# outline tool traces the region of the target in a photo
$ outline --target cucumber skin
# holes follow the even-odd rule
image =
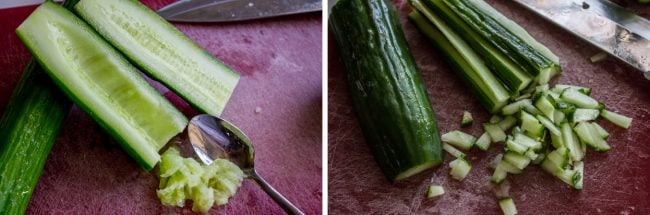
[[[32,193],[44,166],[49,153],[54,143],[59,130],[70,108],[71,103],[52,82],[50,78],[42,70],[35,61],[31,61],[28,65],[12,95],[7,107],[0,121],[0,214],[23,214],[29,202]]]
[[[340,0],[332,9],[329,24],[347,73],[348,87],[366,139],[380,168],[388,179],[394,182],[399,174],[419,165],[432,162],[434,166],[441,164],[443,156],[440,143],[440,137],[433,108],[413,57],[410,52],[394,7],[388,0]]]

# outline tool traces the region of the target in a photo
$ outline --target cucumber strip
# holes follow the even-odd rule
[[[525,111],[521,111],[520,115],[521,125],[522,130],[523,130],[529,135],[533,137],[539,138],[543,134],[544,128],[544,127],[534,116],[530,114]]]
[[[346,70],[348,88],[365,137],[379,166],[387,178],[392,181],[400,180],[441,164],[443,159],[439,132],[435,115],[430,99],[414,58],[410,51],[396,11],[392,3],[387,0],[370,1],[366,0],[338,0],[334,6],[329,17],[329,26]]]
[[[120,51],[147,74],[161,82],[187,101],[194,107],[202,112],[217,116],[221,114],[226,104],[230,98],[238,82],[240,75],[228,66],[211,55],[150,9],[137,1],[133,0],[108,1],[102,0],[81,0],[74,6],[75,12],[79,15],[114,47]]]
[[[498,126],[504,131],[506,131],[510,129],[514,126],[516,125],[517,121],[518,120],[514,117],[510,115],[508,115],[502,120],[498,122]]]
[[[461,121],[461,127],[466,127],[471,126],[473,122],[473,118],[470,112],[466,111],[464,111],[463,114]]]
[[[584,165],[583,161],[579,161],[574,163],[574,169],[579,176],[579,178],[576,182],[573,187],[576,189],[581,189],[583,188],[584,170]]]
[[[603,128],[598,124],[594,122],[589,123],[592,125],[592,126],[601,137],[605,140],[607,140],[609,136],[609,133]]]
[[[571,121],[571,122],[578,123],[578,122],[589,121],[595,120],[599,115],[600,111],[596,109],[589,109],[579,108],[575,110],[576,111],[572,114]]]
[[[459,148],[463,150],[469,150],[476,141],[476,138],[473,136],[468,134],[461,131],[451,131],[441,136],[441,140]]]
[[[509,197],[507,197],[499,200],[499,205],[504,215],[515,215],[518,213],[515,205],[513,200]]]
[[[554,148],[560,148],[565,147],[562,137],[562,135],[561,133],[557,135],[556,135],[552,133],[550,134],[551,140],[551,144],[552,144]]]
[[[536,159],[540,156],[538,154],[533,151],[535,150],[530,149],[532,150],[528,150],[524,155],[528,157],[531,161],[531,162],[535,160],[538,160]]]
[[[448,152],[448,153],[457,158],[463,157],[467,156],[465,154],[452,146],[446,143],[443,143],[442,147],[444,151]]]
[[[569,150],[567,150],[567,148],[562,147],[550,152],[546,155],[546,159],[552,162],[562,169],[566,169],[568,167],[570,158]]]
[[[599,102],[589,96],[579,92],[579,91],[569,88],[567,88],[562,92],[561,97],[562,100],[575,105],[582,108],[593,109],[598,109],[600,106]]]
[[[69,110],[71,103],[53,83],[36,62],[32,60],[28,64],[12,94],[0,121],[0,214],[24,214],[50,151],[55,142],[57,134]]]
[[[506,55],[501,52],[478,34],[459,17],[441,0],[428,0],[423,1],[428,7],[430,9],[450,26],[454,26],[454,29],[462,39],[466,42],[481,56],[485,63],[491,70],[507,87],[513,94],[518,94],[519,91],[524,89],[530,84],[533,79],[530,75],[525,72]]]
[[[493,173],[493,174],[491,177],[490,181],[496,184],[500,184],[507,176],[507,173],[503,168],[502,166],[500,169],[498,165],[497,167]]]
[[[582,177],[580,173],[578,171],[569,169],[566,169],[555,175],[564,182],[572,187],[577,189],[576,186],[578,184]]]
[[[565,146],[569,151],[570,156],[573,161],[579,161],[583,158],[583,153],[579,145],[580,144],[571,127],[568,122],[565,122],[561,124],[562,138],[564,139],[562,140]]]
[[[523,155],[520,155],[516,153],[512,152],[506,152],[503,157],[503,159],[516,167],[521,170],[528,166],[531,160],[527,157]]]
[[[541,115],[537,115],[536,117],[539,121],[545,127],[554,135],[561,135],[561,133],[558,127],[552,122],[547,118]]]
[[[541,164],[544,160],[546,156],[546,154],[544,153],[539,153],[541,154],[536,154],[536,158],[531,161],[531,163],[536,165]],[[531,157],[531,155],[528,156]]]
[[[523,94],[513,99],[515,101],[519,101],[524,99],[528,99],[532,97],[532,94],[530,93],[525,93],[527,94]]]
[[[496,124],[485,123],[484,125],[483,123],[484,130],[489,134],[490,138],[493,142],[502,142],[506,140],[506,135],[504,131]]]
[[[476,3],[480,1],[454,0],[445,0],[445,2],[453,11],[478,33],[503,53],[508,53],[508,57],[530,74],[536,76],[543,72],[548,72],[545,79],[550,79],[551,71],[559,71],[559,65],[542,53],[530,45],[535,40],[530,37],[522,38],[521,35],[513,34],[516,29],[521,29],[520,32],[525,32],[523,29],[514,27],[518,24],[509,21],[509,25],[501,25],[508,19],[501,15],[495,10],[488,5],[480,5]],[[504,22],[497,21],[498,19]]]
[[[483,62],[478,54],[474,52],[468,44],[464,41],[446,24],[436,15],[429,10],[420,0],[413,0],[409,2],[419,13],[415,11],[409,15],[410,20],[415,23],[417,28],[435,45],[447,59],[448,62],[467,84],[483,106],[491,113],[496,113],[507,103],[510,96],[508,92],[499,81],[491,72]],[[424,19],[426,17],[428,21]]]
[[[600,114],[601,116],[616,125],[623,128],[624,128],[628,129],[632,122],[632,118],[613,112],[607,110],[603,110]]]
[[[145,81],[129,63],[86,24],[69,11],[54,3],[47,1],[40,6],[18,27],[17,32],[30,51],[56,83],[67,95],[119,141],[124,149],[146,170],[151,170],[160,158],[158,151],[173,137],[182,131],[187,123],[187,119]]]
[[[475,146],[481,150],[486,151],[489,147],[491,143],[491,139],[488,133],[486,132],[484,132],[478,139],[474,144]]]
[[[570,88],[577,91],[582,93],[586,95],[590,95],[592,90],[590,89],[592,88],[578,86],[572,85],[568,85],[558,84],[553,87],[552,91],[558,94],[560,94],[566,89]]]
[[[577,135],[583,143],[590,147],[599,152],[604,152],[610,150],[610,147],[605,141],[594,127],[590,123],[586,122],[581,122],[576,125],[574,129]]]
[[[574,105],[573,104],[561,101],[558,101],[556,104],[556,110],[558,110],[563,113],[568,114],[574,113],[576,111],[577,107]]]
[[[438,185],[430,185],[427,192],[427,198],[431,198],[439,196],[444,194],[445,192],[443,187]]]
[[[450,173],[451,177],[459,181],[463,180],[467,175],[471,169],[471,165],[465,160],[462,158],[457,158],[457,159],[453,161],[449,164],[451,168]]]

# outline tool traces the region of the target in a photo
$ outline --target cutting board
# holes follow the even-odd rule
[[[213,24],[174,24],[182,31],[212,54],[241,73],[241,79],[222,116],[242,129],[251,139],[256,151],[256,165],[258,172],[290,200],[308,214],[320,214],[322,202],[322,147],[321,134],[322,128],[321,13],[306,14],[244,22]],[[63,125],[59,136],[51,152],[27,210],[27,214],[152,214],[191,213],[190,205],[180,209],[162,206],[155,194],[158,181],[153,175],[143,170],[120,148],[118,144],[79,108],[73,107]],[[30,57],[25,47],[14,33],[15,29],[36,7],[25,7],[0,10],[0,111],[5,110],[9,97]],[[254,183],[247,180],[227,205],[213,208],[209,213],[216,214],[283,214],[282,210]],[[178,97],[161,85],[152,81],[155,86],[180,109],[189,116],[197,113]],[[168,0],[144,1],[155,10],[173,1]],[[258,107],[262,110],[258,113],[254,110]]]
[[[644,79],[640,72],[611,57],[601,62],[591,63],[588,58],[598,53],[598,49],[591,46],[514,3],[507,1],[487,0],[499,11],[524,27],[530,34],[560,57],[563,73],[551,82],[593,87],[592,96],[606,104],[608,108],[634,118],[631,128],[627,130],[619,128],[608,122],[600,122],[611,134],[608,142],[612,147],[610,152],[602,154],[589,150],[586,156],[584,187],[582,191],[574,190],[537,166],[528,167],[522,175],[508,175],[510,191],[520,214],[650,214],[650,161],[650,81]],[[487,153],[473,149],[467,154],[473,167],[466,179],[459,182],[450,177],[448,164],[452,157],[447,155],[443,165],[397,183],[391,183],[383,176],[375,162],[364,139],[348,93],[345,81],[345,71],[338,57],[335,43],[330,35],[329,40],[328,109],[329,115],[328,160],[329,212],[333,214],[497,214],[501,213],[494,193],[488,181],[491,173],[486,164],[503,150],[501,144],[493,144]],[[405,17],[412,10],[405,0],[394,0],[409,45],[419,67],[437,115],[440,131],[445,132],[459,129],[462,112],[468,110],[475,116],[475,123],[471,128],[461,130],[478,137],[482,132],[481,123],[487,121],[490,115],[484,110],[459,77],[452,71],[442,57]],[[426,188],[432,183],[444,186],[446,194],[433,199],[425,199]],[[650,17],[650,6],[627,5],[646,18]]]

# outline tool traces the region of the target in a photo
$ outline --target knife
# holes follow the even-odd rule
[[[159,15],[166,19],[171,21],[188,22],[222,22],[239,21],[262,18],[320,11],[321,9],[322,0],[182,0],[166,6],[157,11]]]
[[[620,6],[607,0],[514,0],[522,5],[568,31],[608,53],[620,59],[634,67],[642,71],[645,77],[650,80],[650,37],[650,22],[647,20],[626,10]]]

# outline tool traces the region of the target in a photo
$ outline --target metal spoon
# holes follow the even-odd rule
[[[217,117],[205,114],[194,116],[190,121],[187,128],[187,133],[189,140],[196,155],[202,162],[208,165],[218,158],[227,159],[240,167],[244,173],[246,178],[252,179],[289,214],[304,214],[300,210],[275,189],[257,173],[254,167],[254,149],[249,138],[239,129],[229,122]]]

